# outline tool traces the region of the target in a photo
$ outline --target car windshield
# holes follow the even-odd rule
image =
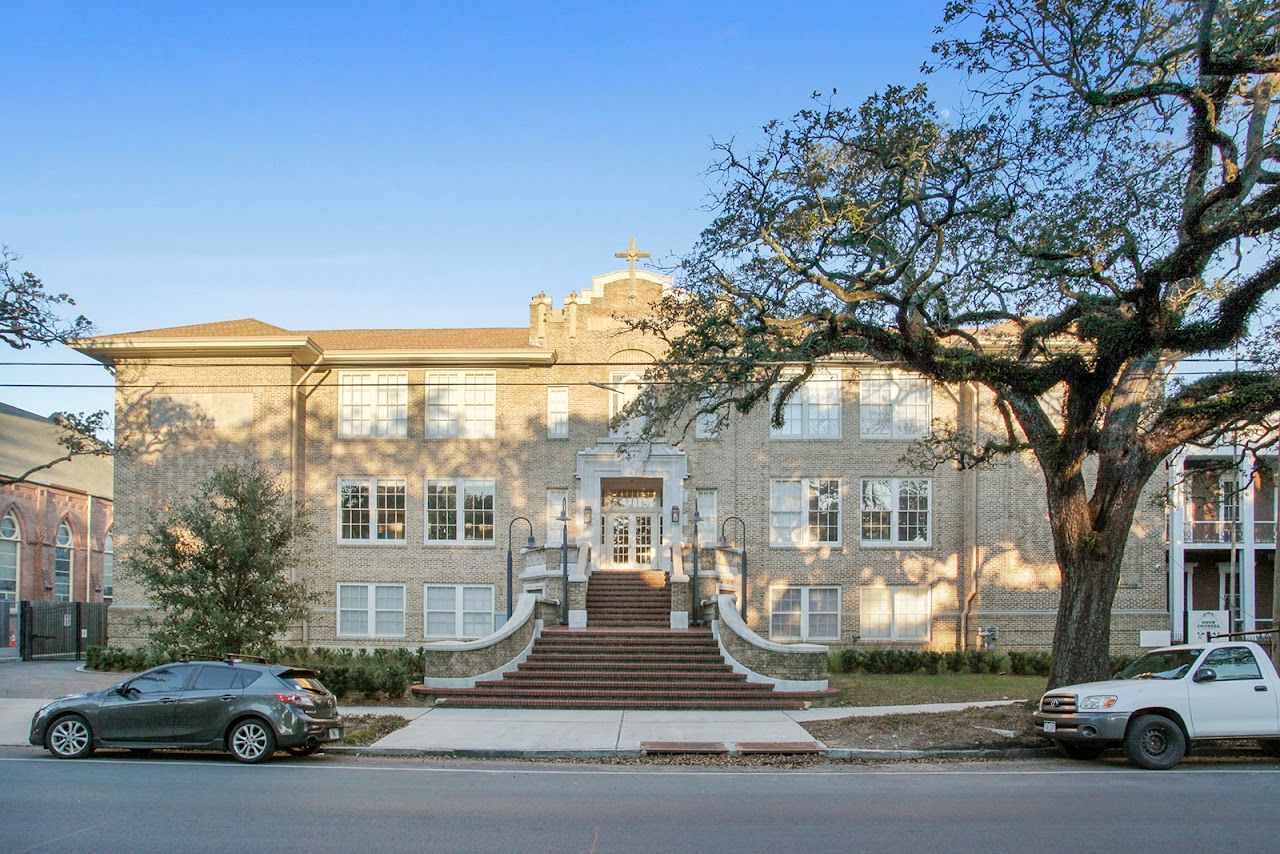
[[[1124,679],[1155,679],[1176,680],[1185,676],[1202,652],[1201,648],[1154,651],[1141,656],[1118,673],[1115,678]]]

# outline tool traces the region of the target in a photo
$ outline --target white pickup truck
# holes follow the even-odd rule
[[[1268,656],[1257,644],[1237,641],[1191,644],[1162,648],[1146,653],[1108,681],[1062,686],[1044,694],[1034,715],[1035,725],[1046,737],[1055,740],[1067,757],[1092,760],[1108,748],[1122,746],[1129,761],[1148,769],[1172,769],[1199,739],[1257,739],[1271,754],[1280,755],[1280,677]]]

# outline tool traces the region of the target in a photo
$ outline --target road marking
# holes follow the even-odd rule
[[[566,768],[511,767],[503,768],[458,768],[437,766],[401,767],[382,765],[333,764],[264,764],[252,766],[217,759],[209,761],[154,759],[97,758],[75,761],[38,757],[0,757],[0,762],[56,764],[71,767],[88,767],[110,764],[122,764],[153,767],[197,767],[234,770],[239,773],[333,770],[376,772],[498,775],[529,774],[632,776],[794,777],[867,776],[1079,776],[1122,775],[1148,778],[1153,772],[1124,767],[1083,769],[1050,768],[1040,769],[951,769],[833,768],[829,770],[748,770],[744,769],[668,770],[657,768],[602,768],[598,767]],[[1250,775],[1280,775],[1280,768],[1210,768],[1182,767],[1179,772],[1189,774]]]

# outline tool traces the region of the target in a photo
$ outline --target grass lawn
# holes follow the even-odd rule
[[[912,674],[854,674],[829,674],[830,686],[841,689],[842,695],[837,705],[861,706],[910,705],[918,704],[1009,699],[1038,699],[1047,685],[1045,677],[986,674],[960,674],[938,675]]]

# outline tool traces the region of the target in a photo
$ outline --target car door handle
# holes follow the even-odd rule
[[[1268,687],[1264,685],[1257,685],[1253,687],[1255,692],[1268,692]]]
[[[171,704],[176,702],[175,698],[169,697],[165,697],[160,700],[164,704]]]
[[[230,701],[235,699],[235,695],[222,695],[219,699],[223,701]]]

